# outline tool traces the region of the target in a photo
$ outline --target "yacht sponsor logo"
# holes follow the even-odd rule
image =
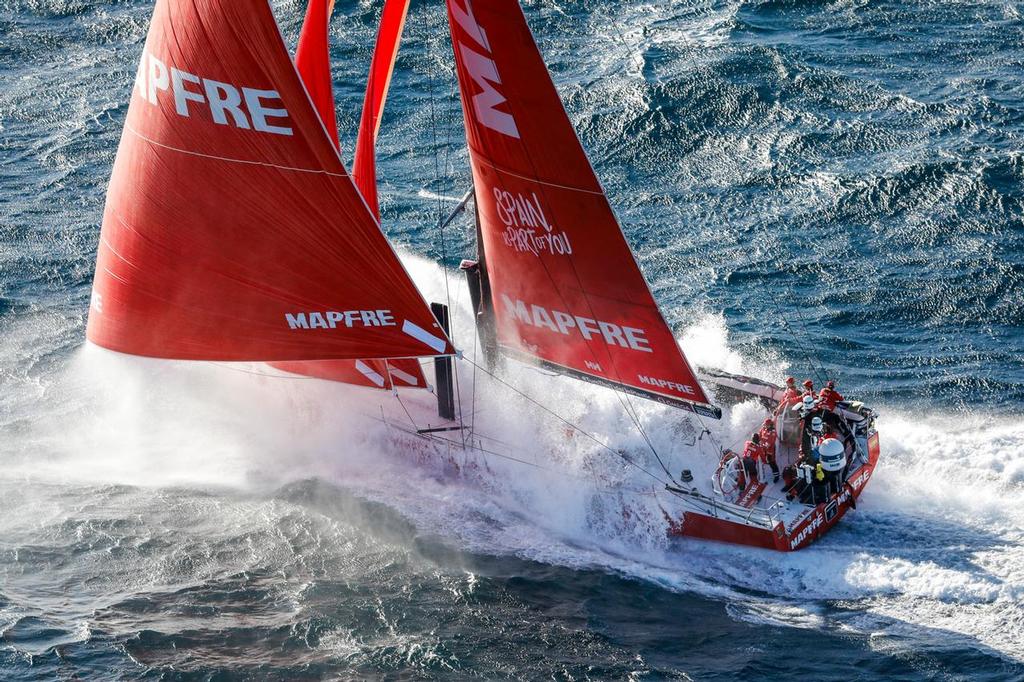
[[[689,395],[696,395],[694,388],[688,385],[678,383],[669,380],[651,377],[643,375],[637,375],[639,383],[659,388],[682,393]]]
[[[507,313],[520,323],[539,328],[544,328],[562,335],[571,336],[580,335],[586,342],[595,339],[602,340],[609,346],[619,346],[637,351],[653,353],[644,329],[623,326],[586,317],[571,315],[563,311],[549,310],[539,305],[526,303],[502,293],[501,298]]]
[[[824,522],[824,516],[820,513],[816,513],[814,516],[794,539],[791,543],[791,548],[795,549],[799,546],[815,532],[818,528],[822,526]]]
[[[285,313],[286,322],[291,330],[306,329],[333,329],[340,326],[350,328],[357,326],[371,327],[388,326],[397,326],[390,310],[348,310],[346,311],[320,311],[289,313]]]
[[[866,483],[868,478],[870,477],[871,471],[865,469],[858,474],[850,483],[850,484],[854,490],[858,490]]]
[[[199,76],[166,64],[166,63],[144,50],[135,81],[135,87],[141,97],[151,105],[160,106],[162,100],[173,101],[175,114],[185,117],[201,111],[207,112],[216,124],[280,135],[291,136],[294,130],[285,124],[290,118],[277,90],[242,87]]]
[[[502,238],[505,245],[521,253],[531,253],[535,256],[539,256],[543,253],[555,255],[572,255],[572,248],[568,233],[562,231],[557,233],[543,211],[540,201],[534,191],[528,196],[520,192],[514,193],[495,187],[492,191],[495,201],[495,208],[499,218],[505,226]]]
[[[472,96],[473,110],[477,121],[482,125],[501,134],[518,139],[520,135],[515,120],[511,114],[496,108],[508,101],[497,88],[502,82],[495,63],[491,57],[491,48],[486,34],[475,18],[471,0],[464,0],[464,9],[457,0],[450,0],[449,5],[453,19],[484,53],[484,55],[457,39],[456,43],[463,65],[467,72],[479,89],[478,93]]]

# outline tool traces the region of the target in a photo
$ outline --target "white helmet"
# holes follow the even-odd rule
[[[823,420],[819,417],[814,417],[811,422],[811,427],[813,431],[818,432],[823,431]]]
[[[818,447],[819,460],[823,469],[830,472],[840,472],[845,465],[845,448],[841,442],[834,438],[826,438]]]

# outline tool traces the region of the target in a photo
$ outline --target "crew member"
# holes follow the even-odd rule
[[[805,396],[811,395],[812,399],[816,400],[818,396],[814,390],[813,380],[808,379],[803,382],[804,391],[802,395]]]
[[[824,431],[825,427],[824,423],[819,416],[815,416],[809,420],[805,420],[804,424],[809,424],[804,429],[801,440],[800,459],[801,463],[815,464],[818,460],[817,446],[824,439],[825,435]]]
[[[825,424],[820,416],[816,416],[811,419],[811,425],[812,445],[816,447],[825,437]]]
[[[770,467],[773,473],[773,482],[777,483],[780,478],[780,472],[776,460],[776,431],[774,421],[771,417],[765,419],[759,432],[759,436],[763,454],[766,462]]]
[[[798,404],[801,419],[806,420],[814,413],[818,410],[817,401],[812,396],[804,394],[801,400]]]
[[[759,480],[757,462],[764,457],[762,447],[760,441],[760,436],[758,432],[754,432],[751,436],[749,440],[745,442],[742,458],[743,466],[748,480],[753,484]]]
[[[839,490],[843,470],[847,467],[845,446],[837,439],[829,437],[822,440],[818,447],[819,465],[823,470],[827,489],[827,494],[831,495]]]
[[[819,403],[821,407],[830,411],[836,411],[837,403],[844,400],[843,396],[835,390],[835,381],[829,380],[819,394]]]
[[[799,402],[801,395],[796,386],[795,378],[791,376],[786,378],[786,387],[783,395],[776,410],[776,414],[779,414],[789,406]]]

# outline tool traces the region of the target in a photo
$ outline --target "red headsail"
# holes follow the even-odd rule
[[[395,62],[410,0],[385,0],[368,79],[357,139],[352,173],[354,180],[374,213],[380,217],[377,195],[375,161],[375,144],[380,126],[381,117]]]
[[[334,98],[329,61],[328,31],[330,16],[333,10],[334,0],[309,0],[307,10],[295,53],[295,64],[308,93],[336,149],[340,148],[338,140]]]
[[[375,216],[379,220],[374,159],[374,145],[387,88],[395,58],[408,0],[386,0],[368,82],[353,170],[353,178]],[[332,137],[335,147],[341,149],[337,137],[327,35],[333,0],[310,0],[296,53],[295,64],[320,116]],[[419,363],[414,357],[387,361],[377,359],[306,361],[269,363],[274,367],[293,373],[374,388],[389,389],[394,386],[425,388],[427,384]],[[383,80],[378,72],[386,68]],[[357,175],[359,167],[363,169],[363,176]]]
[[[658,308],[570,122],[516,0],[447,0],[479,215],[482,246],[491,290],[499,343],[505,351],[531,358],[564,372],[716,416],[721,413],[709,403]]]
[[[452,353],[450,345],[353,184],[299,79],[266,1],[200,0],[158,0],[108,191],[88,327],[88,339],[112,350],[156,357],[205,360],[290,360],[401,357]]]

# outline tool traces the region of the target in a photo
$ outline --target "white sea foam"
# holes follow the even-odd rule
[[[658,484],[608,451],[618,450],[657,475],[658,465],[614,392],[509,364],[507,380],[584,431],[577,431],[461,362],[462,408],[497,453],[511,454],[537,467],[491,455],[473,463],[457,457],[461,477],[443,457],[397,452],[389,428],[373,418],[382,411],[396,425],[409,420],[391,394],[280,374],[262,365],[172,362],[131,358],[88,346],[77,350],[60,371],[11,381],[24,405],[5,402],[3,455],[7,464],[0,476],[28,481],[83,481],[152,486],[276,487],[295,479],[321,477],[397,508],[425,532],[440,533],[471,551],[508,554],[573,567],[598,567],[678,590],[726,599],[737,618],[805,627],[841,626],[861,632],[897,627],[919,634],[934,628],[1017,657],[1024,648],[1024,425],[1017,420],[903,412],[896,406],[880,405],[883,460],[858,509],[822,542],[791,555],[695,541],[668,542],[657,497]],[[703,477],[714,465],[714,450],[685,413],[629,398],[655,447],[673,470],[686,465]],[[680,341],[694,363],[777,377],[785,369],[759,367],[731,349],[722,319],[709,316],[684,332]],[[405,259],[429,300],[452,298],[456,343],[470,360],[477,355],[463,281],[420,258]],[[763,409],[752,402],[730,409],[713,428],[724,445],[738,439],[763,417]],[[401,393],[414,419],[429,421],[432,404],[426,393]],[[43,321],[25,319],[13,333],[58,340],[64,333],[38,334]],[[823,602],[841,599],[843,610],[822,609]],[[627,492],[604,490],[610,480]],[[30,345],[19,342],[13,352],[27,352]]]

